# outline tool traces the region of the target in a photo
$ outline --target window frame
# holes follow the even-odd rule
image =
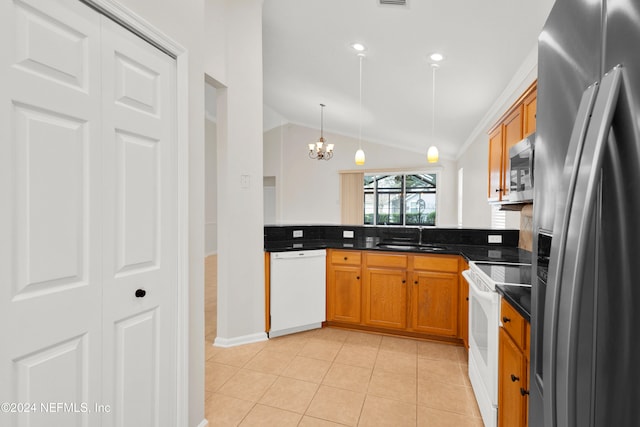
[[[430,169],[429,170],[407,171],[396,171],[392,170],[378,171],[368,171],[363,173],[363,198],[362,202],[363,208],[363,221],[364,225],[369,225],[378,226],[382,225],[395,227],[408,226],[431,227],[438,227],[439,217],[438,213],[440,202],[440,194],[439,189],[440,185],[441,171]],[[419,191],[407,191],[407,176],[411,175],[434,175],[436,184],[434,193],[435,199],[435,216],[433,225],[427,224],[417,224],[407,223],[407,194],[429,194],[429,192]],[[375,180],[373,191],[365,188],[367,177],[382,176],[402,176],[402,183],[400,191],[400,215],[402,219],[401,223],[378,223],[379,207],[379,198],[380,194],[397,194],[397,192],[390,191],[378,192],[378,183],[381,179]],[[373,208],[373,216],[370,223],[366,222],[367,213],[367,196],[372,194]]]

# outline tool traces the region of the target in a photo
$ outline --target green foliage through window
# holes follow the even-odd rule
[[[423,225],[432,226],[436,225],[437,173],[420,173],[418,174],[380,174],[364,176],[364,223],[375,225]]]

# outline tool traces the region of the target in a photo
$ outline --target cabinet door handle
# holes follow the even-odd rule
[[[344,259],[344,261],[347,261],[348,257],[345,256]]]
[[[359,280],[360,280],[360,276],[356,276],[356,279]]]
[[[522,396],[529,395],[529,390],[525,390],[522,388],[520,388],[520,393]]]
[[[139,298],[143,298],[146,294],[146,291],[142,289],[137,289],[135,292],[135,297]]]
[[[406,280],[402,280],[402,283],[405,284],[406,282]]]
[[[414,281],[414,284],[417,285],[418,285],[418,281]]]
[[[505,316],[502,319],[503,323],[507,323],[511,321],[511,319]]]
[[[514,382],[515,382],[520,380],[521,379],[513,374],[512,373],[510,377],[513,383]]]

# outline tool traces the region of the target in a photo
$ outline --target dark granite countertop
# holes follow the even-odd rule
[[[531,318],[531,287],[502,284],[503,285],[496,285],[497,290],[513,308],[514,307],[529,323]]]
[[[472,245],[437,243],[432,243],[420,245],[416,245],[402,243],[398,244],[381,244],[380,239],[373,237],[363,239],[341,239],[337,240],[323,239],[276,241],[265,246],[265,251],[272,252],[294,251],[320,249],[339,249],[385,251],[425,254],[446,254],[461,255],[468,261],[485,261],[496,262],[531,263],[531,252],[514,247],[495,245]]]

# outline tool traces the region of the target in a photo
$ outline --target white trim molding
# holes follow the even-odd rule
[[[506,110],[522,93],[537,77],[537,66],[538,60],[537,53],[537,43],[536,43],[512,78],[498,98],[494,102],[489,109],[458,151],[455,160],[459,160],[466,151],[477,139],[483,135],[488,138],[487,131],[499,118]]]
[[[176,311],[177,324],[176,337],[176,425],[188,425],[189,393],[189,291],[190,287],[189,264],[189,135],[188,127],[189,119],[188,97],[189,73],[189,59],[187,50],[181,45],[140,16],[114,0],[80,0],[84,3],[123,26],[175,59],[176,63],[176,108],[178,156],[178,245]]]
[[[214,341],[213,345],[217,347],[226,348],[247,344],[265,341],[269,339],[266,332],[259,333],[242,336],[231,338],[226,338],[216,337]]]

